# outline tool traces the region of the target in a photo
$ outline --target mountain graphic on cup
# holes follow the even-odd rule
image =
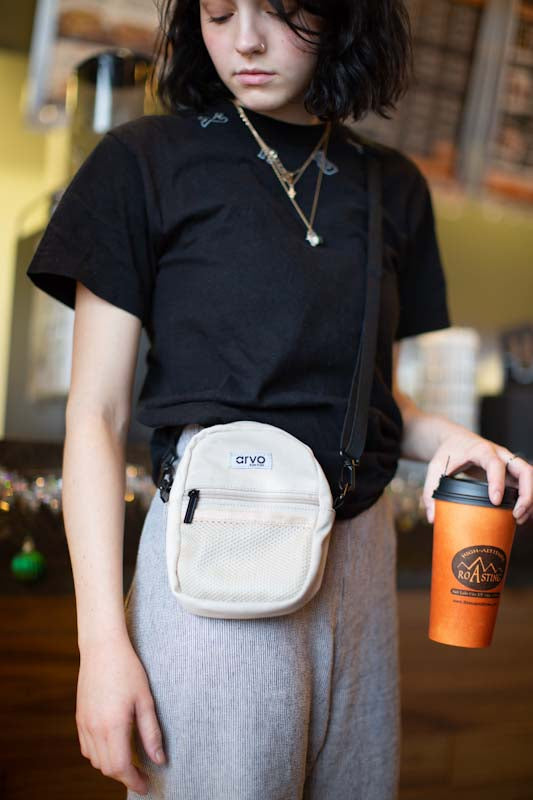
[[[498,586],[504,577],[506,564],[506,554],[501,548],[486,546],[476,546],[459,551],[455,556],[452,562],[452,570],[456,579],[463,585],[472,588],[478,588],[485,590]]]

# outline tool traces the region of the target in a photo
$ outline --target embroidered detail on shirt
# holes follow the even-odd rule
[[[359,143],[349,138],[346,141],[351,145],[357,149],[359,153],[364,153],[364,147]]]
[[[222,112],[215,112],[210,116],[202,115],[198,115],[197,119],[200,121],[200,125],[205,129],[211,122],[222,123],[226,123],[229,121],[227,116]]]
[[[264,452],[247,453],[239,452],[237,453],[229,452],[230,462],[229,466],[232,468],[249,468],[272,469],[272,453]]]
[[[324,161],[324,175],[331,175],[336,173],[340,170],[333,162],[326,158]],[[315,154],[314,159],[318,166],[320,166],[322,162],[321,153],[319,152]]]
[[[324,174],[329,176],[338,173],[339,169],[333,162],[326,158],[324,162]],[[256,156],[262,160],[267,160],[267,156],[262,148],[261,148]],[[317,152],[313,159],[319,168],[321,162],[321,153]]]

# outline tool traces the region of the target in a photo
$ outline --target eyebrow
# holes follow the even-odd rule
[[[210,0],[200,0],[200,6],[204,8],[206,8],[209,3]],[[231,4],[237,6],[238,4],[238,0],[226,0]],[[259,0],[247,0],[252,4],[257,4]]]

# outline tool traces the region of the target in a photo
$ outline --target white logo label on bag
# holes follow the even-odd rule
[[[264,452],[256,452],[248,453],[240,452],[236,453],[230,452],[230,468],[249,468],[272,469],[272,454]]]

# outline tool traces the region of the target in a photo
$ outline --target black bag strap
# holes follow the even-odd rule
[[[340,454],[343,460],[339,482],[340,494],[334,499],[333,506],[336,509],[342,505],[347,491],[355,488],[355,473],[365,446],[367,429],[370,396],[373,380],[379,310],[383,247],[382,242],[382,201],[381,168],[378,156],[366,148],[367,170],[368,218],[367,261],[364,315],[362,320],[360,340],[342,432],[340,446]],[[168,500],[173,473],[171,465],[178,437],[176,432],[161,463],[159,486],[163,500]]]
[[[366,441],[370,396],[373,382],[376,346],[380,300],[380,290],[383,254],[382,229],[382,200],[381,167],[378,156],[366,149],[367,164],[368,218],[367,260],[365,300],[365,307],[360,336],[360,340],[342,432],[340,446],[340,454],[343,460],[339,482],[340,493],[334,500],[333,508],[341,507],[348,490],[355,488],[355,471],[360,462]]]

